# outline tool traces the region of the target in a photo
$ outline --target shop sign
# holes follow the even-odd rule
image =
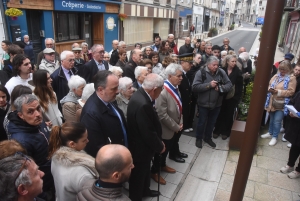
[[[108,30],[113,31],[115,26],[116,26],[115,21],[113,17],[108,17],[106,21],[106,26]]]
[[[55,0],[54,9],[55,10],[64,11],[68,11],[85,12],[105,12],[105,4],[103,3],[88,1],[70,0]]]

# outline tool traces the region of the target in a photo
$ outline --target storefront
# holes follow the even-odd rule
[[[195,31],[196,35],[198,33],[202,33],[203,16],[203,11],[204,11],[203,7],[195,5],[194,4],[193,11],[193,23],[195,26]]]
[[[193,23],[192,18],[193,12],[192,8],[181,8],[179,14],[179,37],[185,37],[190,36],[190,27],[191,27]],[[179,11],[179,8],[178,9]]]
[[[120,2],[111,1],[107,2],[94,1],[82,0],[84,1],[74,0],[54,0],[54,12],[53,16],[54,22],[54,33],[56,44],[56,49],[59,53],[64,50],[70,50],[73,43],[77,42],[78,43],[87,42],[91,46],[94,44],[103,44],[105,49],[105,50],[109,51],[111,48],[111,43],[113,39],[118,39],[118,20],[119,6]]]

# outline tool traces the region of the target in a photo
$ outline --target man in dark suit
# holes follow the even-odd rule
[[[142,56],[143,56],[142,51],[139,49],[134,49],[132,52],[132,59],[130,59],[130,60],[125,66],[124,72],[123,74],[124,78],[125,76],[131,78],[134,83],[136,81],[134,73],[135,68],[140,64]]]
[[[94,157],[95,157],[99,149],[103,146],[107,144],[120,144],[128,147],[127,137],[126,122],[123,112],[116,105],[112,103],[115,99],[118,92],[119,81],[117,76],[115,76],[112,72],[104,70],[105,71],[98,71],[94,78],[94,84],[95,92],[92,94],[83,107],[80,119],[81,123],[83,123],[87,129],[89,142],[85,149],[87,153]]]
[[[220,46],[222,52],[223,50],[230,51],[230,50],[234,51],[234,49],[230,46],[229,45],[230,41],[229,38],[225,37],[223,40],[223,44],[224,45]]]
[[[60,56],[61,62],[61,66],[53,72],[50,76],[52,80],[52,87],[56,94],[58,102],[68,94],[70,90],[68,86],[68,82],[72,75],[76,75],[77,74],[77,70],[74,66],[75,58],[74,53],[70,51],[63,51]],[[61,112],[62,111],[61,104],[57,104]]]
[[[159,195],[158,191],[149,190],[150,184],[150,162],[155,153],[163,153],[165,150],[165,146],[161,139],[162,133],[162,128],[158,117],[153,105],[154,100],[160,95],[163,85],[163,78],[156,74],[149,74],[145,79],[142,86],[138,91],[134,93],[129,102],[127,112],[127,118],[129,133],[128,137],[129,145],[129,150],[131,151],[135,167],[132,171],[129,183],[130,184],[129,191],[129,198],[133,201],[141,201],[143,196],[144,197],[148,196],[155,197]]]
[[[148,68],[143,66],[137,66],[135,69],[134,73],[135,75],[136,80],[137,81],[133,82],[133,86],[135,89],[139,89],[142,85],[144,81],[144,80],[148,74]]]
[[[96,75],[98,71],[107,70],[109,69],[109,66],[107,62],[103,60],[104,58],[104,53],[105,53],[103,45],[96,44],[91,48],[93,59],[83,65],[80,69],[78,73],[78,75],[79,75],[85,79],[87,83],[92,83],[94,75]]]
[[[179,51],[179,55],[185,54],[188,53],[193,53],[194,49],[194,48],[191,47],[191,39],[188,37],[186,37],[185,40],[185,44],[180,47]]]

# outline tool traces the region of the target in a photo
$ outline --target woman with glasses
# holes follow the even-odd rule
[[[98,178],[98,174],[95,168],[95,158],[87,154],[83,151],[87,143],[89,142],[88,137],[88,133],[85,127],[82,123],[70,122],[65,122],[61,127],[57,126],[53,127],[50,138],[49,143],[49,158],[52,158],[51,170],[54,180],[56,192],[56,200],[63,201],[72,201],[76,200],[76,196],[81,190],[86,181]]]

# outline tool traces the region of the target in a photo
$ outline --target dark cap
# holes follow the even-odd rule
[[[285,54],[284,58],[289,60],[293,60],[294,56],[294,55],[290,53],[286,53],[288,54]]]
[[[178,60],[180,61],[193,62],[193,53],[183,53],[185,54],[178,55]]]

